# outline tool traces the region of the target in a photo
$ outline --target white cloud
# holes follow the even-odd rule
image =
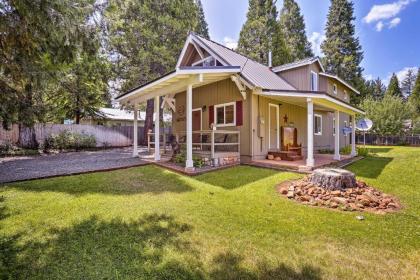
[[[312,50],[315,55],[317,56],[321,56],[323,55],[322,53],[321,46],[322,42],[326,39],[326,36],[325,35],[318,32],[313,32],[309,38],[309,40],[312,46]]]
[[[417,67],[404,67],[404,68],[394,73],[396,74],[399,81],[401,83],[406,76],[408,71],[410,70],[414,71],[415,75],[417,73],[418,69]],[[392,73],[389,73],[386,79],[383,80],[383,82],[387,87],[388,85],[392,75]]]
[[[366,23],[370,23],[388,19],[395,17],[397,15],[412,2],[417,1],[415,0],[398,0],[398,1],[386,4],[378,5],[373,5],[370,11],[369,12],[363,19]]]
[[[397,26],[401,21],[402,20],[398,17],[393,19],[389,22],[389,28],[392,28]]]
[[[223,44],[227,47],[231,49],[236,49],[238,45],[238,42],[232,38],[227,36],[226,35],[223,39]]]
[[[383,22],[381,21],[377,22],[377,23],[375,27],[376,31],[378,31],[378,32],[382,31],[382,30],[384,26]]]
[[[367,74],[363,76],[365,77],[364,78],[367,80],[373,80],[374,78],[372,74]]]

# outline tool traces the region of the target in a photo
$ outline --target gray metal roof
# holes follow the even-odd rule
[[[195,38],[205,45],[225,62],[231,66],[239,66],[242,68],[241,75],[249,82],[255,86],[265,89],[286,90],[297,90],[293,86],[273,72],[268,66],[264,65],[242,55],[220,44],[197,35],[198,34],[191,33]]]
[[[286,70],[291,69],[302,66],[314,63],[314,62],[318,61],[322,69],[324,68],[319,60],[319,57],[309,57],[307,58],[306,58],[289,63],[285,64],[275,67],[272,68],[273,72],[278,72]]]

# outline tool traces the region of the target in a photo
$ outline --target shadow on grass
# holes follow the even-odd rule
[[[80,195],[92,193],[114,194],[119,195],[146,193],[152,193],[157,194],[165,192],[181,193],[193,190],[193,188],[182,180],[182,175],[177,174],[158,167],[151,165],[120,170],[78,175],[36,180],[10,184],[7,186],[27,191],[44,191],[63,192],[75,195]]]
[[[237,166],[239,167],[234,167],[215,172],[213,172],[194,177],[196,180],[219,187],[230,190],[231,189],[235,189],[243,186],[277,174],[279,171],[268,169],[258,168],[247,166]]]
[[[102,221],[94,216],[70,228],[52,230],[50,239],[43,242],[30,242],[22,245],[19,241],[22,236],[0,237],[0,279],[320,279],[320,270],[305,265],[299,272],[282,264],[274,268],[269,268],[265,263],[260,263],[255,270],[244,267],[242,263],[243,257],[232,253],[222,253],[216,256],[208,266],[204,266],[199,254],[184,235],[189,233],[193,229],[187,224],[177,222],[172,216],[152,214],[144,216],[137,221],[127,222],[117,219],[110,221]]]
[[[351,165],[348,169],[355,173],[358,176],[368,178],[375,178],[379,177],[385,168],[393,159],[393,158],[386,157],[370,156],[366,157],[366,158]]]
[[[368,148],[371,154],[372,153],[374,154],[379,153],[387,153],[394,149],[391,147],[375,147],[369,146]]]

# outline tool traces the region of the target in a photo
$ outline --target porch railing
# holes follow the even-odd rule
[[[210,155],[211,158],[215,158],[219,155],[225,153],[239,153],[240,145],[240,132],[232,130],[202,130],[198,131],[192,131],[192,139],[193,153],[197,154]],[[186,131],[180,132],[174,134],[177,142],[184,148],[186,147]],[[154,145],[154,133],[150,132],[148,135],[149,150],[150,149],[150,145]],[[169,141],[165,139],[166,143],[170,144]]]

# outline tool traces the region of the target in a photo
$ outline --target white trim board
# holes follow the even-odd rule
[[[276,109],[276,121],[277,125],[276,130],[277,141],[276,145],[278,150],[280,149],[280,135],[279,133],[280,127],[279,112],[279,108],[278,104],[269,103],[268,122],[268,150],[270,150],[271,146],[271,107],[275,107]]]

